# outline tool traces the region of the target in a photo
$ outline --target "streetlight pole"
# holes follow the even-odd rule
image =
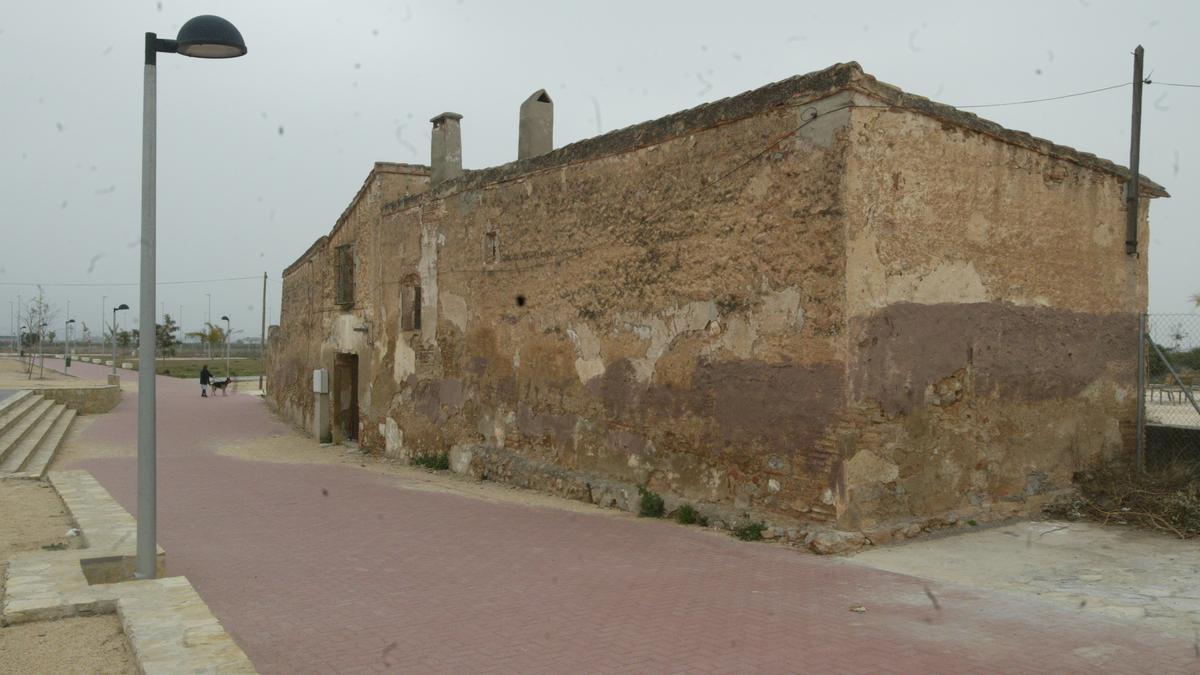
[[[231,335],[231,323],[228,316],[223,315],[221,319],[227,323],[224,339],[225,345],[225,354],[226,376],[227,380],[230,376],[230,369],[229,342]]]
[[[129,309],[127,304],[123,303],[112,309],[113,317],[111,326],[112,346],[112,374],[115,378],[117,374],[117,325],[116,312]]]
[[[207,337],[205,341],[206,347],[206,358],[211,359],[211,298],[211,294],[207,293],[208,307],[205,317],[205,332],[207,333]]]
[[[243,56],[247,50],[242,36],[229,21],[212,15],[193,17],[182,26],[175,40],[159,39],[155,33],[147,32],[145,38],[141,222],[140,323],[138,391],[138,500],[136,578],[151,579],[156,577],[156,417],[154,308],[156,276],[155,260],[156,254],[156,69],[157,53],[176,53],[199,58],[229,58]]]
[[[75,319],[71,318],[66,320],[64,334],[65,332],[65,369],[68,370],[71,364],[71,347],[70,342],[71,332],[71,325],[75,323]]]

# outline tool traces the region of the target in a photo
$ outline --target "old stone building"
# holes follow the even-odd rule
[[[820,522],[843,529],[873,531],[902,522],[955,516],[981,518],[1028,510],[1092,458],[1132,447],[1138,316],[1147,304],[1147,258],[1124,251],[1127,169],[882,84],[851,63],[781,81],[744,94],[552,150],[551,97],[538,91],[521,108],[518,161],[485,170],[462,171],[459,114],[434,117],[431,167],[378,163],[333,229],[284,271],[282,318],[270,341],[271,401],[285,417],[319,435],[399,458],[449,452],[453,470],[607,504],[630,508],[639,485],[719,515],[745,513],[782,523]],[[328,394],[314,392],[315,369],[328,372]],[[1141,200],[1139,240],[1146,241],[1148,199]],[[1164,189],[1143,179],[1142,197],[1166,196]]]

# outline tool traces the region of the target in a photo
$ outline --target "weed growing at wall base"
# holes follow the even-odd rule
[[[449,457],[447,452],[442,453],[431,455],[418,455],[412,458],[411,464],[427,468],[433,470],[449,470]]]
[[[680,505],[679,509],[677,510],[676,517],[677,522],[684,524],[693,524],[697,522],[697,513],[694,507],[690,503],[685,503]]]
[[[661,496],[643,487],[639,487],[640,500],[638,513],[639,517],[650,517],[659,518],[663,516],[665,512],[665,507],[664,502]]]
[[[734,536],[743,541],[759,541],[763,539],[763,534],[766,529],[765,523],[758,521],[750,521],[734,527],[733,532]]]

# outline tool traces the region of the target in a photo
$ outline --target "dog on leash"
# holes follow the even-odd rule
[[[227,378],[224,380],[215,380],[211,381],[210,386],[214,389],[214,395],[216,390],[221,390],[223,395],[226,396],[232,382],[231,378]]]

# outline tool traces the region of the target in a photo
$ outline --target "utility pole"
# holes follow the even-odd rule
[[[1143,64],[1144,48],[1139,44],[1134,51],[1133,96],[1130,147],[1130,178],[1127,184],[1126,205],[1127,203],[1126,236],[1125,246],[1127,255],[1138,255],[1137,229],[1140,207],[1139,198],[1140,168],[1140,142],[1143,76]]]
[[[211,332],[210,328],[211,324],[211,294],[206,294],[208,303],[208,307],[206,315],[206,320],[205,331],[208,337],[205,341],[206,343],[206,358],[211,359]]]
[[[262,319],[260,341],[260,365],[259,388],[260,392],[264,392],[265,353],[266,310],[267,272],[264,271],[263,279],[262,302]]]

